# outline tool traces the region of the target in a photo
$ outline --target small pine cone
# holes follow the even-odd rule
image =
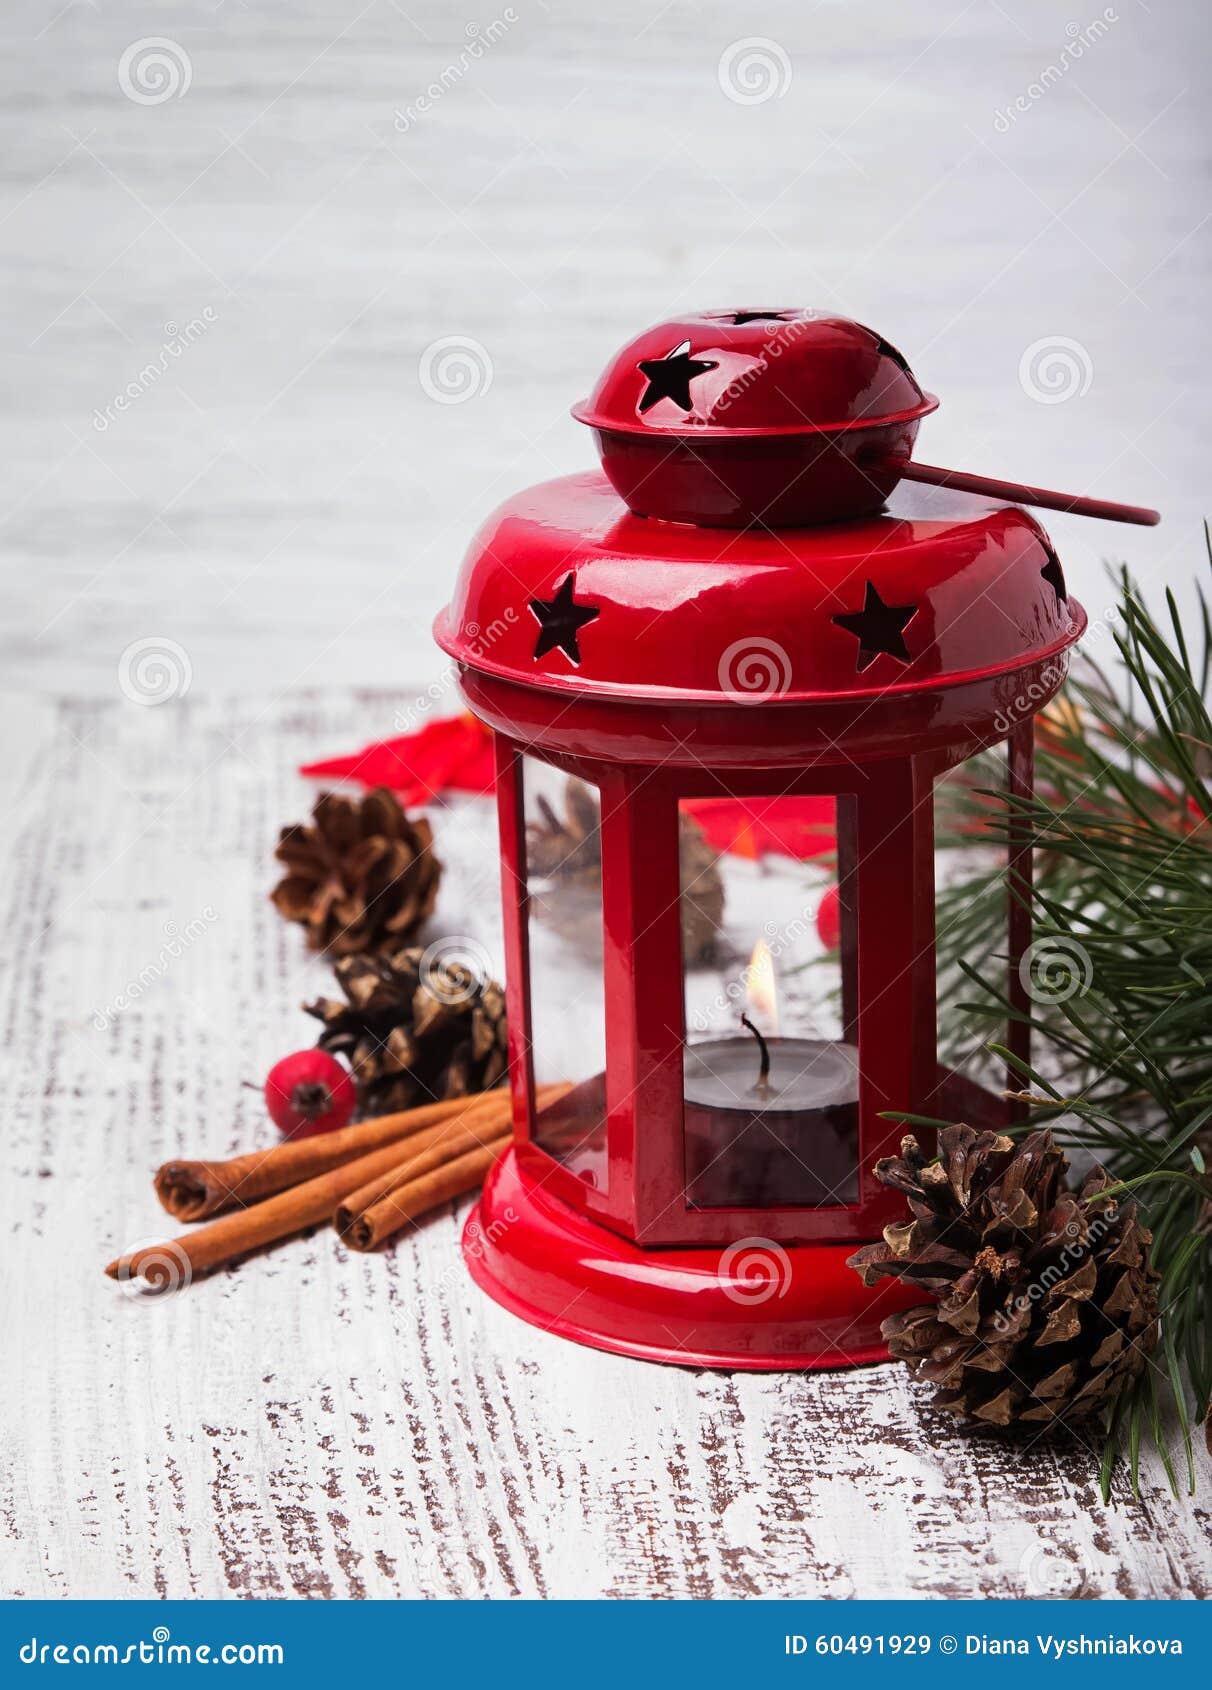
[[[1149,1260],[1150,1233],[1139,1224],[1135,1202],[1099,1195],[1114,1183],[1101,1165],[1094,1167],[1076,1193],[1065,1186],[1068,1163],[1049,1131],[1037,1131],[1016,1145],[1010,1138],[957,1125],[940,1132],[938,1159],[929,1160],[911,1135],[902,1140],[901,1157],[882,1160],[874,1170],[882,1183],[906,1194],[912,1219],[886,1228],[883,1242],[861,1248],[849,1261],[869,1286],[891,1275],[937,1298],[886,1319],[881,1328],[893,1355],[906,1361],[917,1375],[939,1387],[938,1407],[985,1424],[1076,1422],[1097,1415],[1142,1371],[1158,1339],[1157,1275]]]
[[[601,949],[601,846],[598,802],[587,783],[570,776],[564,789],[564,814],[559,816],[542,795],[536,800],[540,818],[527,826],[527,868],[534,906],[539,917],[583,946]],[[724,914],[724,888],[716,853],[707,843],[697,822],[689,815],[680,816],[679,846],[682,893],[680,901],[683,951],[686,962],[692,966],[710,960]]]
[[[681,814],[679,826],[680,875],[681,888],[680,901],[683,955],[687,966],[711,962],[723,918],[725,897],[718,855],[708,843],[698,822],[688,814]]]
[[[334,970],[345,1000],[322,999],[303,1007],[325,1024],[317,1043],[323,1050],[347,1058],[357,1087],[361,1115],[376,1115],[490,1089],[503,1079],[507,1065],[507,1028],[504,991],[496,981],[481,979],[457,961],[433,961],[423,966],[424,950],[413,946],[388,956],[352,956],[337,961]]]
[[[412,936],[433,911],[443,867],[432,851],[432,831],[425,817],[409,818],[389,789],[378,788],[356,801],[325,792],[315,803],[312,824],[296,824],[282,829],[275,855],[288,871],[270,895],[282,916],[305,925],[310,946],[342,957],[398,946]]]

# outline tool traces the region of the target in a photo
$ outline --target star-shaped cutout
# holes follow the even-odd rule
[[[918,606],[889,606],[883,602],[873,583],[867,581],[863,610],[833,616],[832,621],[859,639],[857,670],[862,673],[881,653],[906,663],[910,661],[910,653],[903,637],[903,629],[917,612]]]
[[[641,415],[662,399],[669,398],[682,409],[688,412],[694,407],[688,387],[692,379],[719,367],[717,361],[695,359],[690,356],[690,342],[687,338],[663,358],[639,361],[638,368],[647,379],[649,384],[639,402],[638,409]]]
[[[787,320],[787,313],[776,311],[739,311],[732,314],[731,321],[733,325],[739,326],[758,321],[766,321],[783,322]]]
[[[575,665],[581,662],[578,638],[579,630],[600,615],[600,607],[576,602],[574,598],[574,576],[570,572],[557,589],[552,600],[531,599],[529,607],[540,627],[534,651],[535,662],[558,646]]]
[[[1068,595],[1060,562],[1054,553],[1049,552],[1048,562],[1043,566],[1040,572],[1043,579],[1053,590],[1056,596],[1058,608],[1062,604],[1067,604]]]

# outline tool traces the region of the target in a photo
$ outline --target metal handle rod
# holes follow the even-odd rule
[[[1074,514],[1139,525],[1154,526],[1161,520],[1157,510],[1085,497],[924,464],[912,460],[899,466],[903,479],[1001,498],[1015,502]]]

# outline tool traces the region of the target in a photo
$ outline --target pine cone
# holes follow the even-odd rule
[[[497,982],[481,979],[461,962],[433,960],[423,964],[426,953],[418,946],[385,956],[352,956],[337,961],[334,972],[346,1000],[322,999],[303,1007],[325,1024],[317,1044],[324,1050],[347,1057],[358,1089],[360,1113],[369,1116],[485,1090],[498,1084],[506,1072],[507,1030],[504,991]]]
[[[938,1160],[929,1161],[911,1135],[903,1139],[900,1158],[883,1159],[874,1170],[881,1182],[906,1194],[913,1219],[885,1229],[884,1242],[862,1248],[848,1261],[871,1287],[883,1276],[896,1277],[938,1298],[884,1320],[882,1330],[893,1354],[906,1361],[917,1375],[939,1386],[938,1407],[992,1425],[1080,1420],[1099,1413],[1143,1368],[1157,1341],[1157,1274],[1149,1262],[1150,1233],[1139,1224],[1135,1202],[1098,1195],[1114,1182],[1101,1166],[1095,1166],[1076,1193],[1065,1186],[1068,1163],[1049,1131],[1036,1131],[1017,1145],[1007,1137],[957,1124],[940,1132]]]
[[[601,949],[601,847],[598,803],[587,783],[570,776],[565,785],[563,818],[541,795],[537,801],[541,819],[527,826],[527,865],[534,906],[540,917],[581,944]],[[724,890],[716,853],[708,846],[698,823],[685,813],[680,817],[681,919],[685,963],[698,964],[710,959],[724,914]],[[547,887],[533,885],[537,881],[548,881]]]
[[[442,867],[432,850],[432,831],[426,818],[409,818],[390,791],[379,787],[358,801],[324,792],[315,803],[312,824],[297,824],[282,829],[275,855],[288,871],[270,896],[283,917],[306,925],[310,946],[345,957],[400,944],[413,935],[434,908]]]

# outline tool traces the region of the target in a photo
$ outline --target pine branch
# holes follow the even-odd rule
[[[1171,592],[1166,593],[1166,626],[1153,615],[1126,569],[1118,572],[1117,673],[1081,660],[1063,695],[1037,721],[1035,795],[1013,798],[1000,789],[996,761],[987,756],[962,784],[951,782],[938,843],[968,869],[938,894],[941,1043],[948,1050],[1008,1019],[1028,1022],[1050,1076],[1016,1065],[1032,1100],[1033,1118],[1051,1120],[1060,1138],[1092,1152],[1136,1195],[1154,1235],[1153,1255],[1162,1274],[1163,1378],[1152,1368],[1116,1405],[1109,1419],[1104,1484],[1125,1453],[1135,1485],[1142,1442],[1157,1446],[1177,1488],[1163,1429],[1168,1406],[1178,1413],[1191,1476],[1191,1430],[1207,1417],[1212,1397],[1212,1191],[1206,1173],[1212,1158],[1212,609],[1199,588],[1196,637],[1189,636]],[[1005,850],[1013,834],[1030,837],[1035,851],[1033,958],[1068,955],[1070,972],[1033,981],[1029,1011],[1016,1010],[1001,984],[1007,967],[1003,913],[990,891],[989,844]]]

